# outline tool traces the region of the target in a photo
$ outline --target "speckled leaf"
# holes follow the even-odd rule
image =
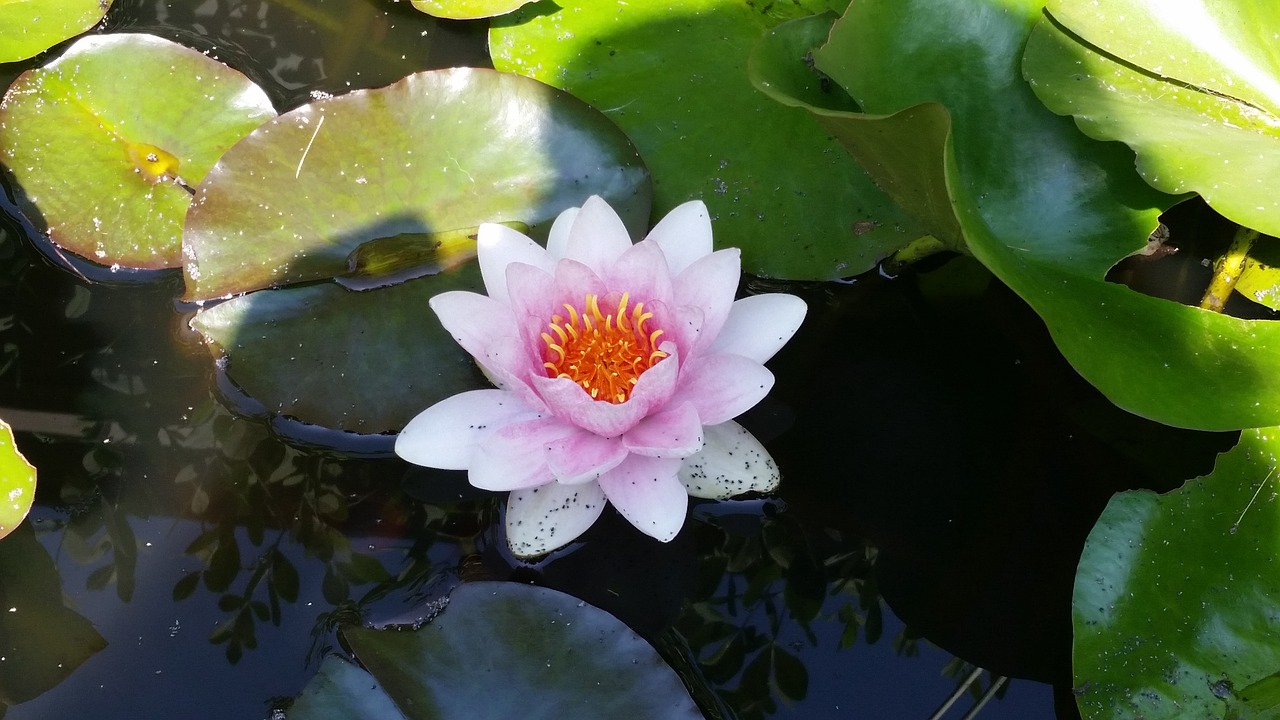
[[[13,531],[27,515],[34,501],[37,474],[36,468],[29,463],[17,448],[12,429],[7,423],[0,421],[0,539]]]
[[[194,50],[149,35],[119,34],[85,37],[48,65],[26,72],[13,83],[0,106],[0,159],[22,191],[25,211],[61,246],[100,264],[142,268],[176,267],[180,261],[182,222],[192,196],[182,185],[196,186],[231,145],[275,113],[263,91],[243,75]]]
[[[1280,28],[1280,4],[1243,0],[1112,0],[1100,5],[1093,0],[1056,0],[1048,4],[1051,17],[1068,28],[1044,18],[1038,23],[1027,45],[1023,69],[1038,96],[1053,112],[1073,116],[1081,129],[1093,138],[1122,141],[1136,150],[1138,172],[1156,188],[1169,193],[1197,192],[1216,210],[1236,222],[1272,235],[1280,235],[1280,200],[1275,189],[1280,181],[1280,56],[1274,50]]]
[[[1240,444],[1220,457],[1213,473],[1164,496],[1140,490],[1114,496],[1087,540],[1077,573],[1073,602],[1074,647],[1073,660],[1079,705],[1086,720],[1144,718],[1148,720],[1231,717],[1230,708],[1244,708],[1238,692],[1280,671],[1280,581],[1275,564],[1280,553],[1280,477],[1277,473],[1280,427],[1243,431]]]
[[[229,151],[198,189],[184,232],[186,299],[201,299],[335,276],[347,272],[352,253],[364,243],[407,234],[445,233],[490,222],[520,222],[544,237],[556,214],[596,193],[606,198],[638,236],[646,226],[650,202],[649,178],[633,146],[607,118],[566,93],[520,76],[482,69],[458,68],[413,74],[386,88],[359,91],[299,107],[259,128]]]
[[[493,22],[489,46],[497,68],[519,72],[566,89],[604,111],[628,133],[648,162],[655,180],[655,218],[691,197],[705,200],[715,220],[717,242],[742,247],[744,270],[762,275],[797,279],[832,278],[857,274],[872,268],[885,248],[897,247],[923,234],[805,112],[774,103],[746,80],[750,52],[763,33],[783,21],[831,10],[843,10],[848,0],[800,0],[784,3],[746,3],[735,0],[683,0],[667,3],[609,3],[590,0],[532,4]],[[792,47],[795,63],[804,63],[804,49]]]
[[[465,583],[453,591],[446,609],[426,626],[416,630],[349,628],[342,632],[355,655],[410,720],[472,720],[477,717],[540,720],[583,717],[641,720],[699,720],[703,718],[677,675],[645,641],[611,615],[571,596],[545,588],[502,582]]]
[[[271,413],[291,417],[310,424],[364,434],[399,431],[417,412],[450,395],[479,386],[483,382],[470,359],[432,316],[426,302],[436,293],[475,286],[479,281],[475,263],[460,271],[415,280],[372,291],[355,293],[331,282],[241,295],[197,314],[191,324],[205,336],[216,359],[225,357],[227,377]]]
[[[1159,214],[1177,199],[1154,191],[1133,169],[1133,154],[1121,144],[1091,141],[1068,120],[1046,110],[1022,78],[1022,50],[1043,9],[1040,0],[860,0],[833,26],[829,42],[815,53],[816,66],[849,91],[864,113],[825,113],[824,122],[840,125],[845,146],[938,238],[958,241],[1041,314],[1060,349],[1078,371],[1122,408],[1173,425],[1219,430],[1280,424],[1280,324],[1225,316],[1141,294],[1106,280],[1107,271],[1120,259],[1145,247]]]
[[[532,1],[533,0],[411,0],[413,7],[422,12],[436,17],[452,19],[474,19],[492,17],[508,13]]]
[[[13,62],[31,57],[54,45],[88,30],[102,19],[112,4],[112,0],[0,0],[0,63]]]

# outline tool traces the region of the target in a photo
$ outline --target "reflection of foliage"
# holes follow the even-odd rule
[[[740,718],[762,718],[777,711],[776,695],[791,701],[803,700],[808,691],[808,672],[793,648],[781,639],[786,622],[796,623],[812,647],[820,642],[810,626],[825,611],[845,628],[838,642],[842,649],[855,643],[860,627],[867,642],[874,643],[880,636],[882,622],[878,591],[866,575],[875,561],[875,548],[861,544],[852,547],[834,533],[807,533],[795,519],[783,515],[766,520],[758,536],[744,536],[725,531],[714,546],[702,548],[700,600],[689,605],[674,627],[690,649],[702,677]],[[834,612],[827,603],[832,598],[838,603]]]

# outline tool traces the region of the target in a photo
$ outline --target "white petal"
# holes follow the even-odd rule
[[[516,328],[510,308],[505,304],[484,295],[465,291],[448,291],[434,296],[429,301],[429,305],[436,314],[444,328],[449,332],[460,346],[475,358],[483,358],[488,348],[497,342],[500,337],[515,335]]]
[[[532,418],[537,416],[513,394],[501,390],[483,389],[454,395],[432,406],[412,419],[400,433],[395,442],[395,452],[405,460],[419,465],[444,469],[467,469],[471,464],[475,449],[482,440],[496,428],[506,424]]]
[[[646,237],[659,245],[665,254],[673,275],[677,275],[696,260],[712,252],[712,229],[708,211],[704,203],[698,199],[677,206],[659,221]]]
[[[788,294],[762,294],[737,300],[733,305],[726,321],[709,350],[713,352],[722,352],[744,356],[763,363],[773,356],[797,331],[806,315],[807,307],[803,300]]]
[[[517,557],[528,558],[544,554],[568,544],[588,529],[600,515],[606,502],[604,494],[598,484],[593,482],[575,485],[562,485],[555,482],[538,487],[510,492],[507,502],[506,526],[508,546]]]
[[[776,488],[780,480],[780,475],[774,461],[762,444],[747,430],[735,422],[729,422],[703,427],[705,445],[701,451],[685,459],[678,475],[690,496],[707,499],[723,499],[749,492],[769,492]]]
[[[504,225],[486,223],[480,226],[477,240],[478,258],[484,283],[489,296],[502,303],[509,304],[507,285],[507,266],[513,262],[521,262],[551,272],[555,263],[547,250],[523,234]]]
[[[555,261],[564,257],[567,248],[569,233],[578,215],[580,209],[575,207],[564,210],[558,215],[549,232],[547,244],[547,251]]]
[[[604,277],[608,269],[632,244],[627,229],[618,215],[604,200],[597,196],[591,196],[583,205],[573,222],[566,242],[565,257],[579,261],[591,268],[599,276]]]
[[[469,482],[476,488],[497,491],[522,489],[544,484],[553,480],[554,476],[548,465],[547,452],[551,444],[571,434],[574,428],[552,417],[537,417],[533,419],[507,423],[485,436],[473,453],[468,475]]]
[[[676,475],[682,462],[678,459],[660,459],[632,454],[617,467],[603,474],[598,482],[608,499],[625,518],[641,531],[663,542],[667,542],[674,538],[684,524],[688,506],[687,491]]]

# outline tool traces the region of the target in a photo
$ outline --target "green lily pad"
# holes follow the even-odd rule
[[[481,69],[457,68],[413,74],[386,88],[358,91],[299,107],[263,125],[229,151],[199,187],[187,218],[184,236],[186,300],[205,299],[345,274],[354,251],[364,243],[409,234],[448,233],[490,222],[517,222],[544,236],[556,214],[596,193],[605,197],[636,232],[646,225],[650,202],[649,178],[633,146],[608,119],[568,94],[520,76]],[[374,351],[392,352],[392,345]]]
[[[12,428],[4,421],[0,421],[0,498],[4,498],[0,505],[0,539],[13,531],[27,515],[34,500],[37,474],[36,468],[29,463],[17,448]]]
[[[444,398],[484,383],[472,361],[432,316],[427,304],[431,296],[448,290],[473,288],[479,284],[478,267],[473,263],[462,271],[418,279],[367,292],[354,292],[332,283],[257,292],[231,299],[198,313],[191,325],[205,336],[214,357],[225,363],[228,378],[271,413],[291,417],[310,424],[364,434],[399,431],[416,413]]]
[[[1077,701],[1085,718],[1192,718],[1230,717],[1229,709],[1243,704],[1237,692],[1280,671],[1280,585],[1275,564],[1280,552],[1280,475],[1280,427],[1244,431],[1239,445],[1221,456],[1213,472],[1163,496],[1146,490],[1121,493],[1113,498],[1088,538],[1077,573],[1073,602],[1075,683],[1080,690]]]
[[[290,708],[286,716],[291,720],[406,720],[405,715],[399,711],[394,702],[373,676],[366,671],[336,656],[330,656],[325,658],[316,674]]]
[[[0,3],[0,63],[12,62],[29,58],[61,42],[86,31],[102,20],[112,4],[112,0],[7,0]]]
[[[33,699],[60,683],[85,661],[104,648],[107,643],[87,619],[64,606],[60,579],[54,562],[27,525],[0,542],[0,603],[6,611],[0,614],[0,657],[4,658],[4,670],[0,675],[0,716],[4,705],[13,705]]]
[[[84,37],[51,63],[24,73],[10,87],[0,108],[0,160],[22,190],[24,209],[38,225],[41,219],[51,239],[62,247],[99,264],[151,269],[177,266],[181,259],[181,228],[191,197],[186,187],[199,183],[229,147],[275,113],[263,91],[245,76],[196,51],[150,35],[122,34]]]
[[[1039,312],[1063,353],[1078,371],[1122,408],[1172,425],[1219,430],[1280,424],[1280,324],[1237,319],[1146,296],[1104,280],[1113,263],[1143,248],[1159,217],[1177,198],[1154,191],[1133,169],[1133,153],[1120,144],[1095,142],[1041,104],[1021,76],[1021,51],[1043,8],[1034,0],[982,0],[958,10],[947,0],[860,0],[833,26],[829,42],[815,53],[816,66],[848,91],[864,112],[853,113],[810,107],[900,204],[909,209],[933,236],[944,242],[962,242],[969,252]]]
[[[1027,45],[1023,69],[1039,98],[1055,113],[1073,116],[1081,129],[1093,138],[1123,141],[1137,152],[1137,169],[1152,186],[1169,193],[1197,192],[1218,212],[1240,224],[1273,235],[1280,235],[1280,202],[1275,189],[1280,176],[1280,62],[1273,49],[1280,29],[1280,5],[1244,0],[1189,0],[1172,7],[1164,0],[1111,0],[1101,6],[1091,0],[1056,0],[1048,5],[1050,14],[1070,32],[1046,18],[1039,21]]]
[[[848,0],[797,0],[786,3],[748,3],[726,0],[683,0],[667,3],[604,3],[593,0],[570,0],[554,3],[535,3],[494,21],[489,44],[495,65],[566,89],[604,111],[633,139],[655,176],[655,217],[691,198],[704,199],[714,217],[717,243],[742,247],[744,270],[761,275],[797,279],[828,279],[861,273],[871,268],[889,251],[924,234],[804,112],[776,104],[745,81],[750,54],[761,34],[788,19],[844,8]],[[796,45],[794,62],[803,62],[805,50]],[[656,73],[655,68],[679,68]]]
[[[508,13],[534,0],[411,0],[413,7],[421,12],[437,17],[451,19],[475,19],[492,17]]]
[[[408,719],[467,720],[478,717],[550,720],[569,717],[632,718],[636,720],[699,720],[703,718],[677,675],[652,647],[614,617],[571,596],[545,588],[502,582],[478,582],[461,585],[452,593],[446,610],[424,627],[414,630],[347,628],[342,633],[356,657]],[[369,684],[327,682],[326,694],[308,707],[319,707],[327,702],[361,704],[366,700],[350,696],[350,687],[361,693]],[[291,720],[309,720],[328,716],[290,712]],[[377,692],[367,702],[382,704]]]

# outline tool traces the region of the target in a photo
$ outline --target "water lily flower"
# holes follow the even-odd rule
[[[802,300],[788,294],[765,294],[734,301],[740,274],[740,250],[713,251],[710,219],[704,203],[695,200],[675,208],[634,246],[619,216],[598,196],[577,207],[564,211],[554,222],[545,248],[513,229],[492,223],[479,227],[478,258],[487,295],[457,291],[434,296],[429,306],[497,388],[465,392],[443,400],[415,417],[396,438],[396,452],[411,463],[438,468],[467,470],[472,486],[508,492],[506,527],[509,546],[518,557],[538,556],[571,542],[595,522],[608,500],[636,528],[666,543],[684,526],[689,496],[714,499],[776,488],[780,475],[763,445],[732,419],[758,403],[772,387],[773,375],[763,364],[796,332],[807,310]]]

